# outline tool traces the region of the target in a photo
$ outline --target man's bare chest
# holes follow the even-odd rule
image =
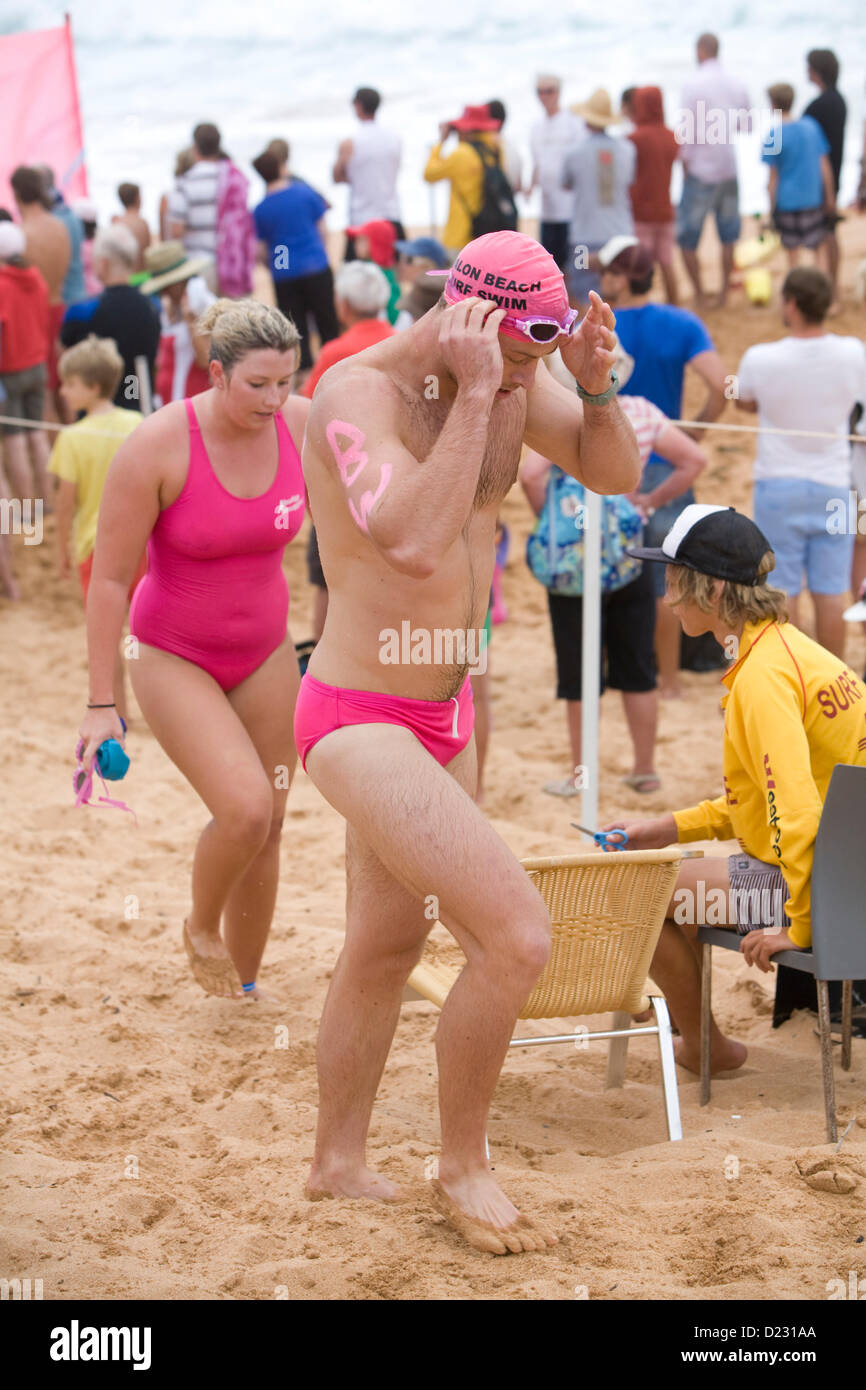
[[[486,444],[480,467],[473,507],[477,510],[500,503],[516,481],[525,424],[526,406],[522,390],[506,400],[496,401],[490,415]],[[408,403],[403,439],[410,452],[423,463],[437,443],[448,417],[451,404],[434,400]],[[467,467],[475,461],[467,460]]]

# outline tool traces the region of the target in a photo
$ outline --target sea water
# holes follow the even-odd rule
[[[810,47],[832,47],[843,65],[840,88],[850,106],[840,205],[851,201],[857,186],[863,141],[866,13],[862,0],[828,0],[819,6],[788,0],[712,0],[618,0],[617,5],[520,0],[341,0],[145,0],[138,5],[110,0],[66,0],[73,22],[90,188],[104,219],[119,208],[114,191],[121,180],[141,183],[146,217],[154,224],[160,196],[171,187],[175,154],[190,143],[191,127],[201,120],[219,124],[225,147],[251,178],[251,199],[257,201],[264,188],[248,162],[276,135],[291,141],[292,167],[331,200],[330,227],[346,226],[347,190],[330,179],[336,147],[352,130],[351,95],[359,85],[378,87],[384,97],[378,118],[404,139],[399,188],[404,223],[426,230],[443,224],[447,210],[447,185],[426,186],[421,175],[440,121],[456,118],[464,106],[501,98],[508,110],[505,134],[522,155],[529,180],[529,127],[542,113],[534,91],[536,73],[549,71],[562,76],[564,105],[586,99],[598,86],[607,87],[616,103],[627,85],[655,84],[663,89],[668,126],[674,126],[681,84],[694,68],[694,39],[706,28],[720,35],[722,64],[746,83],[753,108],[767,107],[765,87],[780,80],[795,85],[798,112],[818,93],[806,79],[805,56]],[[759,162],[760,127],[737,140],[742,212],[766,211],[767,170]],[[62,21],[55,0],[2,0],[0,32],[51,27]],[[538,192],[519,201],[521,215],[538,215]]]

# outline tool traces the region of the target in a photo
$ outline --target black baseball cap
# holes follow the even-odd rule
[[[754,522],[731,507],[705,504],[690,504],[684,508],[664,538],[660,548],[631,547],[626,551],[630,556],[644,560],[681,565],[706,575],[746,585],[759,583],[758,567],[765,554],[773,548]]]

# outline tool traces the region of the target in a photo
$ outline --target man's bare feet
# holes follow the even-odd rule
[[[183,941],[193,975],[206,993],[222,997],[243,997],[241,984],[234,966],[221,938],[189,933],[186,919],[183,925]]]
[[[658,685],[658,694],[660,698],[671,700],[681,700],[685,698],[685,693],[683,687],[677,683],[669,684],[664,683]]]
[[[744,1064],[748,1055],[746,1046],[730,1039],[724,1038],[721,1043],[714,1047],[711,1052],[710,1070],[712,1075],[722,1072],[736,1070]],[[700,1047],[688,1047],[681,1036],[674,1039],[674,1051],[677,1064],[696,1074],[700,1074]]]
[[[465,1176],[449,1184],[447,1191],[440,1179],[431,1182],[435,1205],[451,1226],[475,1249],[498,1255],[542,1250],[557,1243],[557,1237],[516,1209],[496,1183],[491,1174],[482,1172],[474,1176]]]
[[[387,1178],[362,1164],[349,1167],[327,1169],[314,1163],[305,1187],[305,1195],[308,1200],[315,1201],[338,1197],[362,1198],[387,1202],[396,1202],[402,1199],[402,1191]]]

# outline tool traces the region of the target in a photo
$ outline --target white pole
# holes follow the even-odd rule
[[[599,706],[599,690],[601,651],[601,533],[602,501],[599,495],[585,489],[584,528],[583,626],[582,635],[582,712],[581,771],[582,775],[581,824],[594,831],[598,829]]]
[[[139,401],[141,413],[146,416],[153,412],[152,396],[148,360],[143,354],[135,358],[135,365],[139,386]]]

